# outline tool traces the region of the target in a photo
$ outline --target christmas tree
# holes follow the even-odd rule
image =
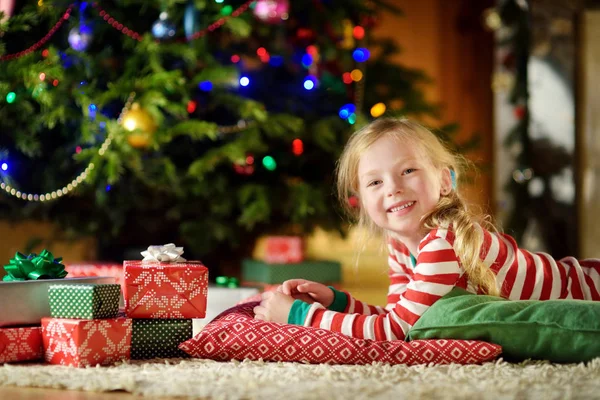
[[[185,246],[187,255],[214,265],[248,255],[258,235],[282,233],[306,234],[316,227],[344,232],[343,220],[332,193],[335,162],[350,133],[369,118],[385,115],[434,115],[437,109],[426,101],[418,86],[429,81],[422,72],[390,63],[388,58],[400,50],[392,40],[375,40],[370,36],[380,12],[401,12],[390,2],[374,0],[189,0],[76,2],[33,0],[9,3],[0,26],[0,170],[1,187],[0,208],[3,218],[54,220],[64,234],[76,237],[93,234],[99,242],[102,259],[123,260],[124,249],[174,241]]]

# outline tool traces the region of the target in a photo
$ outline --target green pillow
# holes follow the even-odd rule
[[[455,287],[450,293],[439,300],[424,313],[407,335],[407,340],[441,338],[452,339],[481,340],[501,345],[503,349],[503,357],[508,360],[517,361],[528,359],[541,359],[556,362],[578,362],[587,361],[600,356],[600,302],[573,300],[549,300],[545,301],[527,300],[512,301],[493,296],[476,295]]]

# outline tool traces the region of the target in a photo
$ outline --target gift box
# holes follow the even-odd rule
[[[340,282],[342,278],[342,271],[340,263],[332,261],[304,261],[300,263],[282,264],[271,264],[259,260],[245,259],[242,263],[242,280],[245,282],[258,282],[272,284],[282,283],[286,280],[300,278],[317,282],[326,283],[333,283]]]
[[[298,236],[271,236],[266,238],[266,243],[264,261],[268,263],[275,264],[301,263],[304,259],[303,239]]]
[[[131,359],[138,359],[165,358],[180,358],[189,356],[184,352],[178,349],[178,345],[193,337],[192,323],[192,319],[134,319],[133,324],[131,348]]]
[[[56,318],[72,318],[89,319],[112,318],[116,318],[119,308],[119,302],[121,291],[121,286],[117,284],[84,284],[74,285],[54,284],[49,287],[50,316]]]
[[[140,261],[124,260],[124,298],[126,315],[132,318],[149,319],[175,319],[204,318],[206,309],[208,281],[208,270],[200,261],[186,261],[181,255],[184,249],[173,244],[168,244],[161,246],[149,246],[147,251],[141,253],[144,259]]]
[[[255,287],[238,287],[236,288],[215,286],[211,285],[208,289],[207,305],[206,314],[204,319],[193,319],[193,331],[195,335],[201,328],[207,324],[218,315],[224,311],[234,306],[240,302],[258,294],[259,294],[259,289]]]
[[[179,319],[194,318],[204,318],[206,309],[208,281],[208,269],[200,262],[182,262],[172,263],[133,261],[124,261],[124,299],[126,316],[133,318]]]
[[[130,359],[132,332],[132,319],[121,317],[110,319],[102,319],[90,320],[51,318],[47,317],[42,319],[42,335],[45,359],[47,363],[81,367],[99,365],[109,365],[120,360]]]
[[[43,353],[42,338],[41,327],[36,327],[0,328],[0,363],[18,362],[25,361],[43,359]]]
[[[50,316],[50,311],[48,293],[50,285],[59,283],[63,285],[73,285],[87,283],[111,284],[115,283],[113,277],[88,277],[86,278],[70,278],[4,282],[0,282],[0,303],[2,307],[0,314],[0,327],[12,326],[35,325],[39,325],[42,318]]]
[[[97,276],[108,277],[106,276],[114,277],[116,283],[123,285],[123,267],[122,263],[90,262],[80,263],[65,264],[65,269],[68,273],[68,277],[92,277]]]

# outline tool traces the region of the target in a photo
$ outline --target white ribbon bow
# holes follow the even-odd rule
[[[175,262],[180,262],[187,261],[180,255],[184,252],[182,247],[176,247],[173,243],[169,243],[161,246],[162,245],[149,246],[147,250],[140,253],[145,258],[141,261]]]

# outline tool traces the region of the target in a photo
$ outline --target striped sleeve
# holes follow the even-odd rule
[[[390,283],[387,296],[387,304],[385,308],[378,306],[369,305],[354,298],[347,292],[343,292],[347,297],[347,305],[343,312],[348,313],[355,313],[367,315],[381,315],[391,311],[399,300],[402,293],[406,290],[406,286],[410,280],[411,273],[410,266],[410,254],[405,245],[400,242],[392,239],[388,244],[388,262]]]
[[[406,288],[411,279],[412,272],[410,265],[410,254],[407,248],[402,243],[395,241],[391,241],[388,245],[388,249],[389,253],[388,258],[389,274],[390,284],[388,292],[386,310],[390,311],[394,308],[396,303],[400,300],[400,296],[406,291]]]
[[[377,340],[403,340],[410,329],[419,318],[432,304],[451,290],[463,274],[462,270],[452,247],[444,237],[430,235],[421,242],[413,277],[407,284],[405,291],[400,295],[400,299],[389,313],[378,315],[366,315],[350,308],[350,302],[346,313],[335,312],[327,310],[319,304],[313,304],[307,314],[304,325],[340,332],[352,337]]]

